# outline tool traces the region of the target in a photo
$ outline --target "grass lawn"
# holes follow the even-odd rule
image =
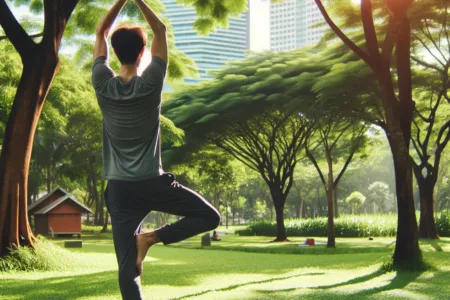
[[[156,246],[151,248],[145,263],[142,279],[143,291],[147,299],[333,299],[450,299],[450,238],[444,238],[440,241],[422,241],[421,245],[426,259],[438,268],[422,273],[379,273],[378,268],[391,255],[393,247],[393,238],[376,238],[372,242],[364,238],[337,239],[337,249],[326,249],[324,245],[318,245],[314,247],[300,247],[296,244],[303,243],[304,238],[293,238],[292,242],[282,244],[268,243],[270,237],[239,237],[232,235],[226,235],[221,242],[215,242],[212,247],[205,249],[199,248],[200,238],[196,237],[171,246]],[[78,269],[64,272],[48,272],[6,273],[0,274],[0,299],[120,299],[117,281],[116,261],[110,233],[100,234],[93,233],[83,235],[83,248],[71,250],[81,264]],[[316,238],[320,242],[326,242],[326,238]],[[62,244],[62,239],[54,242]]]

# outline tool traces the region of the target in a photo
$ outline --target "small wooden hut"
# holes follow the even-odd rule
[[[56,236],[54,235],[76,235],[81,236],[81,215],[85,213],[92,213],[92,211],[74,199],[74,197],[58,186],[52,191],[39,199],[30,205],[28,210],[30,215],[34,216],[34,230],[36,234]]]

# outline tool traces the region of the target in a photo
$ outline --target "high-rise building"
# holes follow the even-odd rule
[[[245,59],[247,50],[249,49],[249,31],[248,14],[244,13],[238,18],[229,18],[229,28],[219,28],[217,31],[206,36],[200,36],[193,27],[193,25],[198,16],[194,8],[177,4],[175,0],[161,0],[166,8],[165,16],[168,17],[173,28],[177,48],[196,61],[199,71],[200,79],[194,78],[186,78],[185,83],[196,83],[200,81],[213,78],[206,73],[210,70],[217,70],[223,68],[228,61],[236,61]]]
[[[317,7],[314,0],[284,0],[280,3],[272,3],[270,9],[270,49],[276,51],[289,50],[317,43],[320,39],[322,37],[325,26],[316,27],[312,28],[312,26],[324,20],[321,13]]]

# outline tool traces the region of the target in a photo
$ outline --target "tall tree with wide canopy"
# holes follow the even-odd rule
[[[163,104],[162,112],[174,122],[176,126],[184,130],[186,134],[187,144],[174,152],[179,153],[206,142],[212,142],[229,153],[252,169],[258,172],[269,188],[276,213],[277,225],[277,234],[276,241],[286,241],[283,210],[287,195],[292,185],[294,169],[299,159],[299,153],[310,132],[312,125],[305,112],[313,103],[315,98],[310,89],[317,75],[324,74],[326,68],[311,59],[315,54],[299,50],[295,52],[278,55],[269,52],[262,55],[251,57],[245,61],[233,63],[227,68],[215,74],[216,80],[196,86],[191,86],[179,91]]]
[[[392,150],[396,180],[397,203],[398,209],[398,223],[396,245],[393,257],[393,267],[407,267],[419,265],[422,257],[418,242],[418,235],[413,196],[412,179],[412,169],[409,152],[414,105],[412,93],[411,64],[410,60],[411,46],[411,28],[408,13],[412,0],[385,0],[381,9],[388,24],[385,33],[385,40],[379,44],[379,33],[377,33],[373,13],[372,0],[361,0],[361,18],[366,42],[364,49],[353,42],[331,18],[321,0],[315,0],[326,22],[340,39],[372,69],[377,79],[386,122],[385,130]],[[398,93],[397,95],[391,65],[395,62]],[[392,57],[395,46],[395,61]],[[349,20],[342,27],[349,26]]]
[[[299,154],[309,137],[312,125],[305,117],[280,111],[269,107],[266,111],[247,120],[238,122],[226,122],[224,131],[211,133],[206,136],[219,147],[225,150],[246,165],[260,174],[269,188],[276,213],[277,233],[276,241],[283,241],[287,240],[284,223],[284,208],[287,196],[293,184],[294,169],[299,160]]]
[[[419,237],[435,239],[439,238],[434,218],[434,191],[439,175],[442,154],[450,139],[450,99],[448,94],[449,86],[450,51],[449,47],[450,43],[449,33],[450,17],[448,12],[449,1],[434,0],[432,1],[418,1],[412,7],[410,13],[413,25],[413,52],[411,58],[415,67],[413,77],[414,91],[413,95],[416,102],[412,131],[412,144],[414,150],[410,152],[414,174],[419,188],[420,206]]]
[[[32,35],[28,34],[16,19],[5,0],[0,0],[0,24],[6,36],[20,55],[23,65],[23,70],[5,132],[0,159],[0,255],[6,254],[9,246],[22,244],[31,245],[36,241],[29,225],[27,214],[27,186],[29,166],[34,135],[42,108],[53,79],[59,67],[58,54],[63,36],[70,17],[79,3],[79,8],[75,12],[73,30],[72,34],[79,32],[93,32],[100,16],[98,7],[102,8],[106,4],[111,5],[109,1],[95,1],[87,2],[76,0],[66,0],[62,1],[54,0],[18,0],[10,1],[16,4],[28,4],[33,11],[44,11],[44,20],[41,42],[35,42]],[[230,14],[244,11],[246,7],[246,1],[235,1],[231,3],[220,1],[208,2],[202,1],[188,2],[195,7],[201,16],[197,25],[204,28],[211,28],[217,25],[223,24]],[[130,5],[126,12],[130,17],[138,15],[138,11],[135,6]],[[160,1],[152,0],[153,7],[161,8]]]

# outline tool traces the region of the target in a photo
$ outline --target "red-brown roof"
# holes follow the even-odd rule
[[[51,203],[34,213],[35,214],[46,214],[57,207],[63,203],[67,201],[70,201],[79,207],[81,213],[92,213],[92,211],[88,208],[74,199],[70,196],[64,196],[66,197],[62,197],[56,201]]]
[[[51,191],[51,192],[40,198],[35,202],[30,205],[28,209],[29,213],[34,214],[45,214],[49,212],[63,203],[69,201],[76,205],[80,209],[81,213],[92,213],[92,211],[79,202],[74,199],[70,194],[60,187],[57,187]]]
[[[28,207],[28,211],[31,213],[40,206],[45,205],[43,206],[48,206],[44,202],[50,198],[53,194],[58,193],[60,194],[60,197],[67,195],[69,195],[70,194],[60,187],[57,187],[52,190],[52,191],[38,199],[38,200],[34,202]]]

